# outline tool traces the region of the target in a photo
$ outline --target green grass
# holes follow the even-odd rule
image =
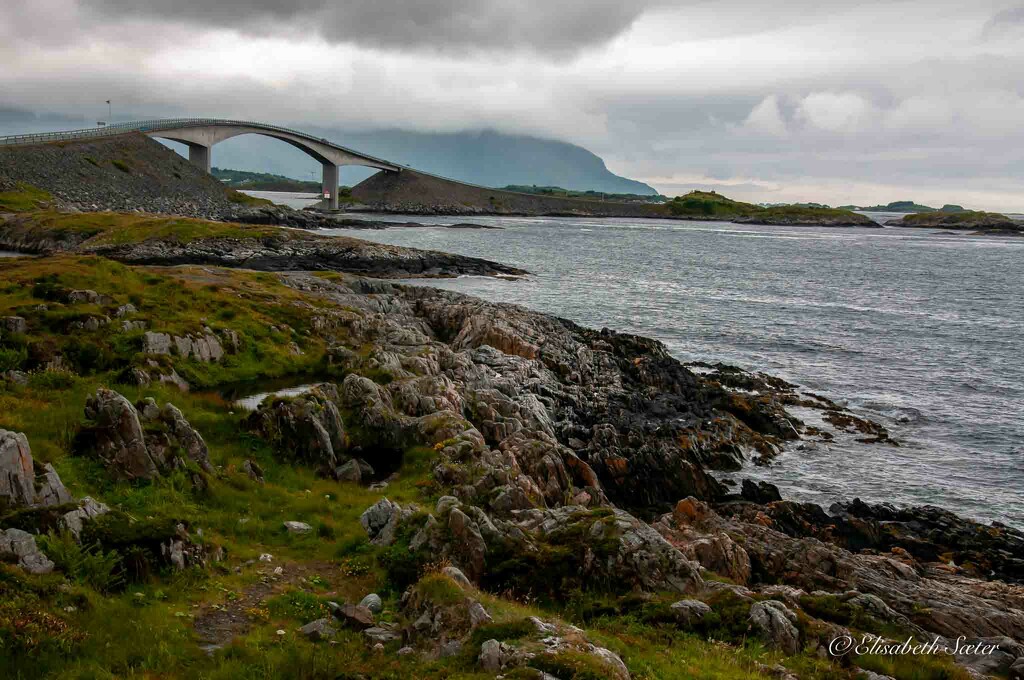
[[[52,200],[52,195],[45,191],[24,183],[19,183],[16,189],[8,191],[0,192],[0,212],[23,212],[37,210],[45,206],[45,204]]]
[[[191,218],[165,217],[104,212],[71,214],[52,211],[43,211],[21,216],[7,225],[7,229],[14,234],[30,237],[61,237],[73,234],[86,239],[84,246],[113,246],[155,240],[171,240],[183,244],[205,239],[219,238],[258,239],[273,237],[283,239],[294,238],[298,239],[305,238],[304,234],[291,232],[275,227],[215,222]]]

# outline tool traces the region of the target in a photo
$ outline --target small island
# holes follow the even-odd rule
[[[890,212],[913,213],[925,213],[936,212],[951,213],[966,212],[964,206],[953,204],[946,204],[940,208],[936,208],[925,205],[919,204],[912,200],[892,201],[888,205],[858,206],[850,205],[842,206],[838,209],[853,210],[867,212]]]
[[[856,226],[877,228],[881,226],[870,218],[844,209],[836,209],[818,205],[779,205],[765,207],[733,200],[715,192],[693,191],[683,196],[677,196],[666,204],[673,217],[689,219],[709,219],[729,221],[737,223],[800,226],[806,225],[825,226]]]
[[[910,214],[898,220],[889,222],[887,226],[894,226],[924,228],[938,228],[958,230],[968,230],[986,233],[1024,233],[1024,223],[1018,222],[1002,214],[980,211],[964,211],[955,213],[934,212]]]

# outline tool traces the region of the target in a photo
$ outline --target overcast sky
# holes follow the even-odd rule
[[[956,202],[994,210],[1024,211],[1024,2],[987,1],[681,0],[4,0],[0,21],[0,107],[92,118],[106,115],[105,99],[114,100],[115,117],[201,115],[350,128],[398,127],[425,131],[491,128],[555,138],[581,144],[604,157],[612,171],[644,181],[671,195],[700,186],[750,200],[867,204],[909,198],[928,203]]]

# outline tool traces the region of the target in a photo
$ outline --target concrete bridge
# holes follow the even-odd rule
[[[325,196],[329,195],[329,207],[338,209],[338,168],[343,165],[360,165],[391,172],[400,172],[404,167],[351,149],[325,139],[299,131],[258,122],[220,119],[189,118],[139,121],[81,130],[0,137],[0,144],[26,144],[96,138],[136,132],[152,137],[179,142],[188,146],[190,161],[208,173],[211,169],[211,148],[221,141],[244,134],[258,134],[281,140],[299,149],[322,163],[322,185]]]

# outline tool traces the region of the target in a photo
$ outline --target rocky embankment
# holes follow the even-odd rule
[[[517,276],[527,274],[524,270],[491,261],[441,252],[379,244],[346,237],[325,237],[300,231],[270,227],[249,227],[239,224],[174,220],[152,217],[126,217],[110,213],[81,217],[73,213],[60,215],[27,213],[0,216],[0,248],[22,253],[51,255],[65,253],[97,255],[128,264],[166,265],[199,264],[269,271],[341,271],[383,277],[447,277],[463,275]]]

